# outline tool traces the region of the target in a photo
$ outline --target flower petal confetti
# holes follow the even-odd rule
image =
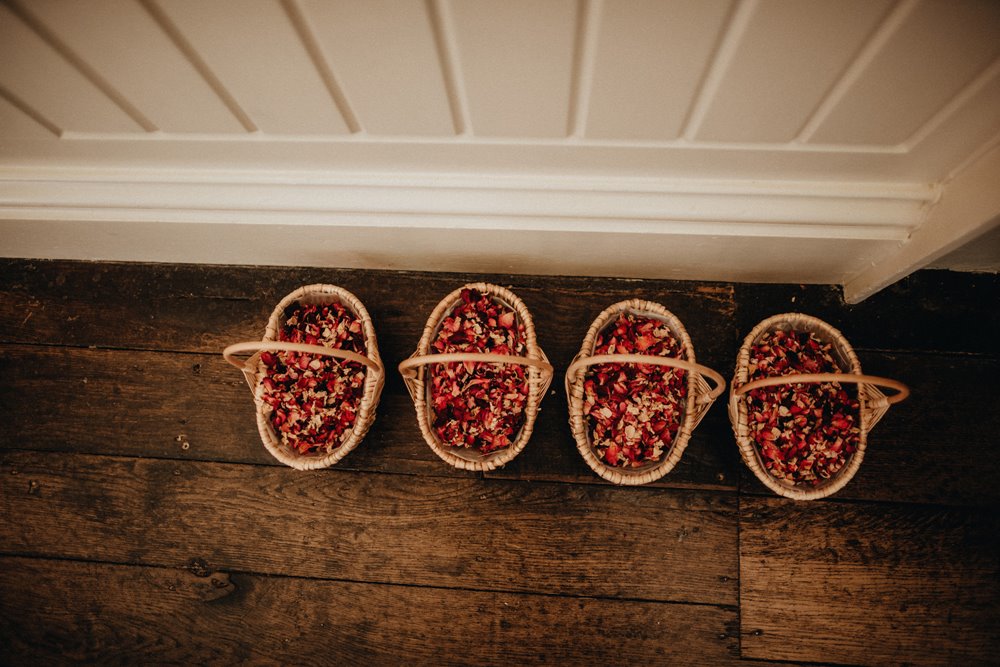
[[[685,408],[687,395],[686,371],[665,366],[629,363],[609,363],[590,366],[585,374],[583,414],[587,416],[593,445],[599,458],[607,465],[617,467],[637,467],[661,460],[675,440]],[[633,354],[685,358],[679,342],[663,321],[624,311],[598,335],[593,354]]]
[[[354,425],[364,388],[365,366],[357,362],[350,362],[323,355],[283,351],[261,353],[261,359],[266,369],[263,385],[262,399],[266,405],[265,413],[283,445],[300,454],[309,455],[325,455],[340,447],[346,434]],[[286,311],[285,323],[279,333],[278,341],[324,346],[366,354],[365,343],[360,320],[340,303],[326,305],[292,304]]]
[[[517,364],[499,364],[479,362],[430,364],[430,398],[434,416],[432,427],[442,442],[450,446],[474,449],[485,454],[511,446],[524,423],[528,389],[525,366]],[[475,289],[466,288],[461,291],[461,301],[442,321],[432,347],[434,353],[470,352],[517,356],[526,356],[524,325],[510,307]]]
[[[856,388],[833,383],[800,383],[758,388],[750,391],[748,401],[748,418],[751,435],[767,470],[774,478],[798,485],[814,487],[838,473],[857,449],[860,441],[860,416]],[[750,350],[748,382],[767,377],[803,373],[843,373],[834,356],[832,343],[824,342],[811,333],[779,330],[762,335]]]

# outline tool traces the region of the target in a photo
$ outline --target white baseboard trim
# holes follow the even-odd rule
[[[352,174],[277,171],[68,169],[0,167],[0,255],[20,257],[332,266],[705,279],[839,283],[899,246],[921,222],[940,192],[938,186],[907,183],[833,183],[806,181],[739,181],[508,175]]]

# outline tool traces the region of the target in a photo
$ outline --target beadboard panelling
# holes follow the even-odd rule
[[[419,0],[367,0],[362,3],[351,0],[303,0],[303,10],[329,63],[336,63],[336,75],[347,94],[351,106],[362,120],[365,132],[380,135],[452,135],[455,130],[449,114],[448,98],[442,73],[434,33],[426,3]]]
[[[9,91],[61,130],[70,130],[82,132],[139,132],[143,129],[63,57],[5,5],[0,5],[0,85]]]
[[[17,138],[30,140],[37,139],[45,139],[52,136],[51,132],[42,125],[32,119],[6,99],[0,96],[0,140],[7,138]]]
[[[861,295],[944,251],[925,239],[957,239],[941,231],[921,233],[928,220],[944,226],[938,208],[962,173],[1000,143],[1000,6],[991,0],[669,0],[570,0],[494,2],[490,0],[97,0],[64,4],[49,0],[0,0],[0,226],[0,255],[82,256],[147,259],[153,242],[160,259],[177,262],[212,256],[162,239],[179,233],[225,245],[244,262],[271,261],[309,263],[349,260],[293,244],[279,252],[242,237],[248,224],[263,238],[307,230],[332,238],[349,229],[358,266],[478,269],[496,253],[511,253],[506,270],[594,273],[680,277],[678,267],[698,278],[850,282],[850,294]],[[597,259],[598,249],[639,247],[644,236],[656,241],[660,263],[623,250]],[[981,207],[949,210],[985,218],[956,221],[965,230],[987,229],[990,219],[988,196]],[[523,247],[526,238],[545,240],[548,263]],[[388,228],[416,242],[388,244]],[[965,182],[988,183],[989,172]]]
[[[140,110],[158,130],[177,133],[218,133],[245,132],[241,125],[145,9],[133,0],[104,0],[100,3],[51,0],[32,0],[25,8],[82,59],[98,71],[111,86]],[[129,39],[120,39],[124,32]]]
[[[946,177],[949,178],[978,154],[1000,139],[1000,73],[1000,59],[968,86],[936,115],[938,122],[928,123],[911,141],[914,147],[905,154],[914,164],[954,164],[957,156],[964,156]],[[993,137],[985,143],[981,137]]]
[[[551,0],[541,3],[534,0],[507,0],[501,3],[490,0],[454,0],[441,5],[454,28],[464,92],[468,96],[471,129],[477,136],[534,137],[559,138],[567,136],[567,129],[573,72],[578,3],[568,0]]]
[[[809,140],[820,143],[869,144],[898,144],[907,140],[966,85],[1000,55],[1000,3],[977,0],[908,2],[904,6],[913,8],[885,44],[880,48]]]
[[[320,72],[312,60],[289,15],[276,0],[257,0],[250,2],[235,0],[150,0],[158,5],[189,41],[258,128],[265,133],[309,134],[334,135],[348,133],[348,128]]]
[[[848,65],[890,6],[889,0],[843,0],[835,4],[822,0],[800,0],[796,2],[762,0],[754,5],[746,26],[739,35],[739,45],[732,52],[706,114],[697,127],[696,138],[711,141],[789,142],[794,139],[842,72]]]
[[[657,0],[627,2],[613,1],[598,3],[594,20],[598,25],[591,88],[587,105],[585,135],[594,139],[669,140],[680,135],[709,58],[712,53],[733,3],[729,0],[690,0],[668,3]]]

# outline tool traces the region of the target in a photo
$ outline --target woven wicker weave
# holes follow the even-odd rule
[[[526,306],[515,294],[506,288],[486,283],[472,283],[457,289],[445,297],[430,315],[415,353],[398,366],[415,405],[417,420],[425,441],[440,458],[456,468],[475,471],[488,471],[504,465],[516,457],[525,447],[530,438],[540,405],[551,381],[553,369],[537,342],[532,318]],[[426,366],[433,363],[458,363],[463,361],[523,364],[527,369],[528,394],[525,409],[525,422],[510,447],[484,454],[474,449],[452,446],[441,441],[431,426],[435,417],[429,397],[429,384],[425,382]],[[431,354],[431,346],[443,321],[461,301],[462,289],[475,289],[512,309],[523,326],[527,355],[522,357],[483,353],[463,353]]]
[[[590,468],[603,479],[619,485],[642,485],[658,480],[672,470],[681,458],[693,431],[725,386],[724,378],[713,370],[696,363],[693,344],[681,321],[663,306],[654,302],[634,299],[614,304],[603,311],[593,322],[584,339],[580,351],[573,360],[566,373],[565,386],[569,407],[570,425],[578,450]],[[586,367],[600,363],[637,363],[663,365],[687,370],[688,391],[680,426],[674,441],[661,459],[636,468],[611,467],[602,461],[595,450],[583,410]],[[594,355],[597,336],[606,326],[615,321],[623,311],[665,322],[680,345],[687,360],[664,357],[632,354]],[[717,384],[713,390],[705,380],[706,375]]]
[[[742,458],[748,467],[762,483],[779,495],[798,500],[811,500],[826,497],[842,489],[855,475],[863,460],[867,444],[867,435],[884,415],[890,405],[905,400],[910,390],[903,384],[895,380],[862,374],[860,363],[853,349],[841,332],[820,319],[800,313],[787,313],[771,317],[761,322],[748,334],[740,348],[730,394],[729,415]],[[860,415],[860,437],[858,447],[838,473],[814,487],[802,487],[774,477],[767,472],[759,451],[750,435],[747,402],[742,396],[757,387],[804,382],[844,382],[857,384]],[[748,383],[749,359],[752,346],[763,334],[777,330],[807,332],[812,333],[822,341],[832,343],[834,357],[844,373],[796,374],[764,378]],[[898,391],[888,398],[877,386],[885,386]]]
[[[264,446],[276,459],[293,468],[303,470],[326,468],[336,463],[357,447],[374,422],[376,409],[384,383],[385,373],[379,354],[374,326],[366,308],[358,298],[345,289],[330,284],[315,284],[298,288],[279,302],[270,316],[262,341],[239,343],[227,347],[223,353],[227,360],[242,371],[253,393],[257,411],[257,425]],[[363,390],[353,428],[346,431],[339,447],[324,455],[309,455],[301,454],[283,445],[270,424],[262,398],[264,389],[262,382],[267,369],[259,359],[261,351],[295,351],[334,357],[363,364],[367,367]],[[348,351],[317,345],[296,344],[278,341],[278,335],[284,323],[286,307],[296,303],[315,305],[340,303],[360,319],[367,355],[361,355]],[[234,355],[248,352],[255,352],[245,362],[239,361]]]

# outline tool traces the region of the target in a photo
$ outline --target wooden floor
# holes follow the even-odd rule
[[[31,664],[74,662],[262,662],[352,664],[690,663],[979,664],[1000,662],[1000,315],[1000,281],[996,277],[923,272],[855,307],[845,307],[835,288],[302,269],[111,264],[2,260],[0,266],[0,486],[0,663]],[[453,471],[423,443],[403,382],[391,372],[375,425],[363,445],[333,469],[305,474],[276,464],[258,441],[250,395],[240,376],[218,353],[229,342],[259,338],[272,306],[296,286],[316,282],[338,283],[360,296],[372,313],[387,366],[412,353],[426,318],[441,297],[465,281],[483,278],[511,286],[534,314],[541,344],[561,377],[592,319],[613,301],[635,296],[657,300],[683,319],[701,361],[730,377],[740,339],[762,317],[794,309],[814,314],[841,328],[857,349],[865,370],[910,382],[914,395],[876,426],[860,474],[835,499],[804,504],[778,499],[749,477],[740,462],[721,400],[698,428],[678,468],[651,488],[615,488],[590,473],[574,449],[561,391],[548,396],[528,449],[505,469],[483,475]]]

